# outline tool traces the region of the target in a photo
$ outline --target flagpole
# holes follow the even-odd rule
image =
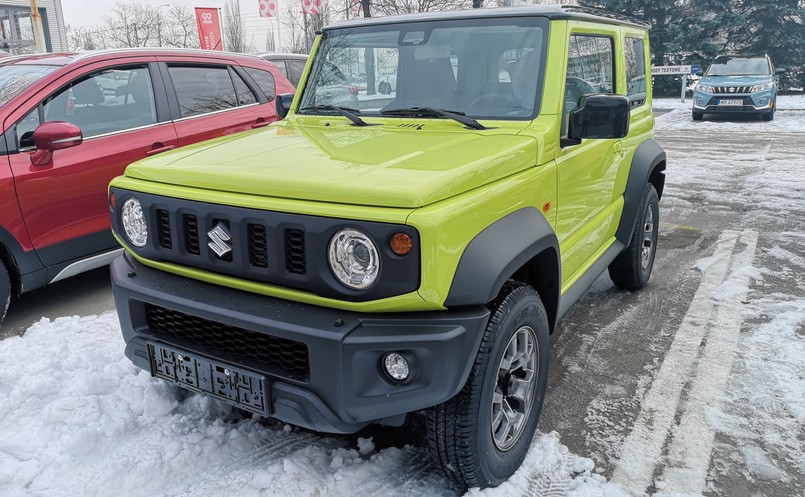
[[[310,49],[308,31],[308,23],[307,12],[306,12],[303,7],[304,30],[306,53],[308,54],[310,53]]]
[[[278,43],[275,50],[278,52],[283,52],[282,47],[281,25],[280,18],[280,13],[279,2],[277,1],[276,7],[277,35],[278,39]]]

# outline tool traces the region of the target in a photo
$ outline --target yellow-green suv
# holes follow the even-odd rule
[[[162,379],[264,416],[324,432],[351,433],[371,423],[400,426],[409,413],[425,410],[430,451],[449,475],[463,487],[498,485],[518,469],[532,441],[546,390],[550,335],[560,318],[606,268],[617,286],[636,291],[648,282],[654,260],[666,155],[653,139],[647,25],[601,12],[569,7],[528,7],[420,14],[349,21],[326,27],[317,39],[300,85],[284,122],[192,146],[133,164],[110,185],[110,205],[114,232],[127,253],[112,263],[114,291],[129,359]],[[329,76],[335,66],[344,76],[358,104],[344,108],[343,91]],[[378,79],[395,79],[391,92],[377,92]]]

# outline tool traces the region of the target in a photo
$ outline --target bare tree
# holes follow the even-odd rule
[[[241,15],[240,5],[238,0],[228,0],[224,5],[224,17],[223,22],[225,45],[226,50],[233,52],[253,52],[255,49],[252,43],[246,39],[245,27]]]
[[[306,48],[304,27],[301,10],[301,4],[296,2],[293,3],[285,2],[281,6],[282,9],[280,17],[281,28],[280,50],[296,53],[304,53]]]
[[[97,29],[81,27],[76,27],[69,25],[66,28],[67,41],[69,50],[95,50],[100,48],[98,41]]]
[[[195,17],[190,8],[184,5],[174,4],[168,9],[165,17],[161,19],[161,29],[160,36],[162,46],[185,48],[199,48],[199,39]]]
[[[132,2],[117,2],[109,15],[103,17],[106,44],[111,47],[137,47],[152,46],[158,44],[158,35],[161,16],[158,8],[151,5]]]
[[[472,4],[466,0],[371,0],[371,3],[373,11],[386,15],[435,11],[440,11],[453,10],[470,7]]]
[[[266,34],[265,47],[266,51],[271,52],[276,51],[276,46],[273,29],[269,27]]]

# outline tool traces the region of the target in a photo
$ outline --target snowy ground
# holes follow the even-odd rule
[[[656,108],[673,109],[657,119],[658,139],[669,153],[668,188],[661,208],[671,213],[663,222],[694,218],[704,204],[706,215],[734,220],[712,235],[712,246],[688,269],[697,274],[697,287],[657,364],[649,365],[633,398],[637,415],[622,427],[602,409],[574,430],[597,426],[609,431],[607,451],[575,455],[560,440],[561,433],[539,433],[523,467],[505,485],[468,495],[614,497],[651,493],[659,495],[731,495],[727,480],[737,478],[767,486],[755,496],[801,496],[805,461],[805,289],[801,276],[805,270],[805,160],[800,143],[805,143],[805,97],[780,97],[780,110],[773,122],[709,120],[692,123],[689,102],[655,101]],[[342,437],[319,435],[270,421],[247,417],[203,396],[188,396],[140,371],[124,358],[117,317],[111,312],[96,316],[42,319],[21,336],[0,340],[0,496],[251,496],[456,495],[456,491],[430,464],[416,439],[409,444],[384,440],[378,430]],[[772,131],[766,149],[741,148],[750,136]],[[711,156],[690,144],[695,136],[709,137],[715,150]],[[618,397],[618,390],[603,391],[594,407]],[[684,231],[685,227],[665,225],[663,235]],[[595,354],[591,347],[582,351],[588,357]],[[583,376],[571,366],[567,374]],[[600,332],[617,328],[617,321]],[[605,468],[592,461],[606,460]]]

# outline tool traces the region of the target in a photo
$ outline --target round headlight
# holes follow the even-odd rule
[[[132,244],[139,248],[146,245],[148,234],[147,225],[140,202],[134,198],[129,198],[124,203],[121,210],[121,219],[123,228],[127,237]]]
[[[353,228],[347,228],[339,231],[332,238],[329,245],[329,264],[333,273],[340,282],[349,288],[361,290],[368,288],[375,282],[380,270],[380,257],[375,245],[367,235]]]

